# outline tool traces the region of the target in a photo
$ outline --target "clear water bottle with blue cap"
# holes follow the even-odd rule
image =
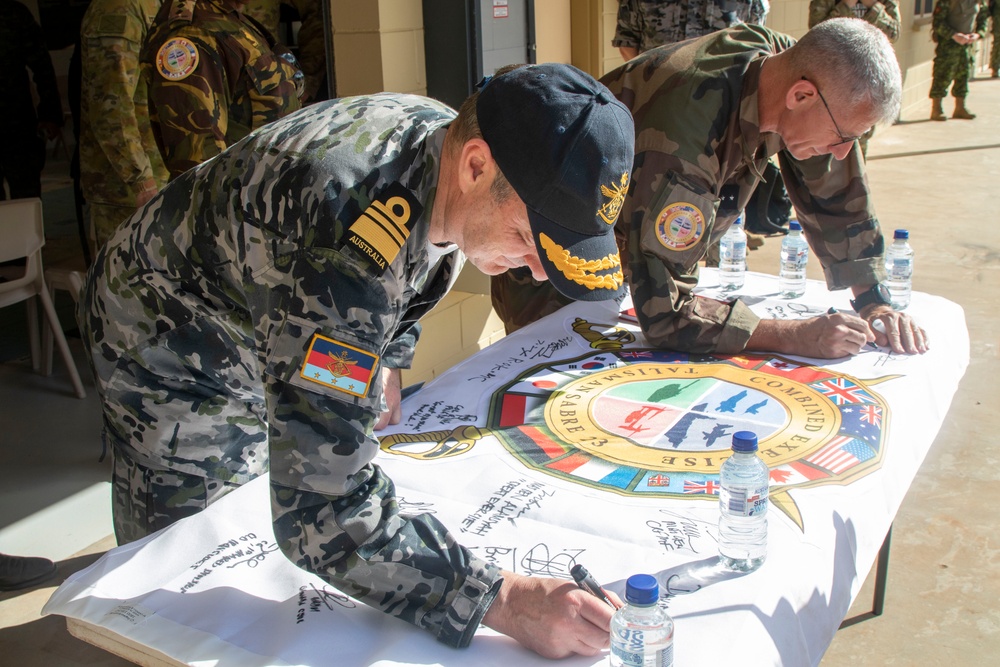
[[[885,253],[885,266],[887,275],[886,286],[888,290],[893,308],[897,310],[903,310],[909,305],[911,298],[914,251],[908,242],[909,235],[907,229],[896,229],[894,235],[894,240]]]
[[[726,291],[733,291],[741,289],[745,282],[747,243],[747,238],[744,228],[742,216],[738,216],[736,220],[720,239],[719,246],[720,254],[719,269],[720,287]]]
[[[611,640],[610,663],[613,667],[671,667],[673,663],[673,647],[674,623],[666,611],[658,606],[659,590],[656,578],[647,574],[637,574],[627,578],[625,595],[626,604],[616,612],[611,621]]]
[[[805,293],[806,285],[806,270],[809,254],[809,246],[803,235],[800,223],[793,219],[789,224],[789,232],[782,241],[780,253],[779,290],[782,297],[789,298],[796,298],[801,296]]]
[[[719,503],[720,510],[719,529],[719,546],[720,562],[729,569],[742,572],[752,572],[761,566],[765,560],[767,548],[767,513],[769,501],[769,469],[758,454],[758,442],[756,434],[750,431],[739,431],[732,436],[732,455],[721,465]]]

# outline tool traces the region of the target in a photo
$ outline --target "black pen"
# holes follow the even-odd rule
[[[582,564],[575,564],[570,571],[573,578],[579,587],[605,602],[616,610],[620,608],[607,594]]]
[[[874,342],[866,342],[867,346],[874,349],[879,349],[877,344]],[[839,311],[834,307],[830,307],[827,312],[827,314],[835,314]]]

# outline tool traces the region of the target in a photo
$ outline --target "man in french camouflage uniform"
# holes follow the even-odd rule
[[[612,42],[626,61],[651,48],[707,35],[739,23],[764,24],[769,8],[768,0],[620,0],[615,36]],[[765,166],[761,186],[755,191],[744,212],[744,226],[747,233],[747,250],[754,250],[762,246],[766,235],[786,232],[788,223],[792,216],[792,207],[784,188],[776,165],[768,162]],[[706,264],[717,267],[719,260],[719,248],[717,244],[707,249]]]
[[[26,6],[13,0],[0,0],[0,114],[0,200],[5,200],[4,181],[12,199],[41,196],[41,173],[45,160],[45,138],[54,139],[63,123],[63,113],[53,65],[40,27]],[[32,93],[31,82],[32,78],[39,98],[37,110]]]
[[[625,287],[612,227],[627,186],[635,134],[629,111],[593,78],[567,65],[538,65],[498,74],[456,113],[434,100],[405,94],[383,94],[317,103],[270,125],[172,181],[105,244],[89,274],[78,312],[104,406],[105,437],[114,454],[113,507],[117,538],[127,543],[200,510],[231,488],[269,471],[275,535],[287,557],[352,596],[427,630],[449,646],[466,646],[481,621],[546,656],[593,655],[607,645],[612,608],[564,581],[505,573],[466,549],[432,515],[401,515],[391,482],[375,464],[375,420],[398,404],[398,370],[409,366],[420,328],[418,322],[448,291],[466,257],[488,275],[525,265],[539,278],[547,278],[571,299],[620,299]]]
[[[148,202],[167,181],[168,175],[150,127],[146,83],[139,74],[139,53],[162,0],[92,0],[81,24],[81,66],[82,70],[80,136],[80,177],[83,194],[89,205],[90,228],[89,233],[93,254],[134,211]]]
[[[258,23],[241,12],[247,0],[166,0],[157,15],[141,56],[143,73],[149,88],[149,107],[154,136],[171,178],[214,156],[252,131],[299,108],[303,76],[292,54]]]
[[[852,17],[865,20],[881,30],[893,44],[898,39],[901,19],[897,3],[893,0],[815,0],[811,0],[809,8],[809,27],[812,28],[824,20],[841,17]],[[862,155],[866,157],[868,144],[875,131],[874,125],[870,130],[860,137],[858,141]]]
[[[932,101],[931,120],[944,121],[948,119],[943,110],[943,98],[947,95],[949,84],[955,101],[953,118],[970,120],[977,117],[968,110],[965,101],[969,90],[968,83],[972,75],[974,63],[974,43],[985,37],[989,11],[987,0],[936,0],[933,12],[931,33],[936,45],[932,74],[932,82],[929,95]]]
[[[736,26],[699,39],[649,50],[601,79],[633,111],[637,150],[630,187],[616,229],[636,312],[645,337],[654,345],[682,351],[736,353],[746,350],[763,350],[821,358],[835,358],[856,353],[871,340],[904,354],[926,351],[927,337],[908,315],[892,311],[884,285],[883,238],[874,210],[856,138],[872,126],[898,114],[902,77],[886,35],[862,20],[842,18],[822,22],[799,41],[759,26]],[[777,153],[783,177],[813,252],[823,265],[829,289],[852,288],[859,317],[841,312],[804,320],[761,320],[741,301],[724,302],[694,295],[700,258],[728,230],[758,184],[763,164]],[[556,309],[567,302],[541,284],[526,286],[523,275],[493,277],[497,308]],[[871,322],[882,320],[886,333],[873,331]],[[864,48],[874,56],[860,57],[858,48]]]

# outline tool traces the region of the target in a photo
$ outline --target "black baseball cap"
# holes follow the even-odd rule
[[[593,77],[570,65],[549,63],[521,67],[491,78],[480,91],[476,109],[480,131],[500,169],[526,207],[539,256],[550,282],[563,294],[575,300],[596,301],[617,298],[624,293],[624,277],[613,229],[628,189],[634,153],[634,127],[630,111]]]

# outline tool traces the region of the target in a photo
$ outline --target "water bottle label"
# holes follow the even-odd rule
[[[912,274],[912,267],[909,259],[895,259],[891,264],[888,271],[890,279],[901,280],[905,280],[910,278]]]
[[[753,516],[759,516],[766,513],[768,504],[768,486],[751,489],[741,487],[731,488],[722,487],[720,491],[720,502],[730,515],[746,517]]]

